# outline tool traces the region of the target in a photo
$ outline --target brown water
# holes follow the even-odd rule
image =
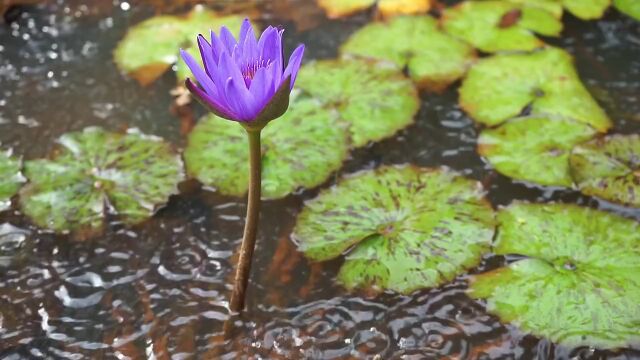
[[[138,228],[126,229],[114,221],[105,235],[83,244],[35,228],[16,210],[0,213],[0,359],[45,358],[50,359],[141,358],[199,358],[436,359],[640,359],[640,347],[605,352],[586,347],[571,349],[528,335],[486,313],[483,304],[465,296],[465,276],[442,288],[417,292],[408,297],[389,293],[376,297],[347,293],[332,283],[341,261],[311,265],[293,247],[287,238],[304,201],[318,194],[316,189],[265,203],[245,316],[235,320],[235,335],[231,341],[222,340],[222,323],[229,317],[226,307],[233,267],[232,255],[240,242],[244,201],[203,190],[194,182],[188,182],[159,214]],[[89,6],[59,0],[53,4],[11,13],[12,23],[0,26],[0,145],[30,159],[45,156],[58,135],[94,124],[115,130],[130,126],[165,138],[181,147],[184,143],[178,120],[169,111],[175,78],[170,73],[146,89],[119,73],[111,60],[111,52],[128,27],[154,14],[150,6],[134,6],[126,12],[118,1],[97,0]],[[416,124],[393,138],[354,152],[340,172],[322,187],[330,186],[339,175],[387,164],[412,163],[425,166],[446,165],[484,183],[495,207],[518,200],[571,202],[605,209],[640,220],[640,211],[613,206],[565,189],[541,189],[513,181],[492,171],[474,151],[478,129],[456,104],[456,87],[440,95],[425,94]],[[602,21],[583,22],[565,15],[565,37],[550,41],[574,53],[582,79],[616,123],[615,132],[640,132],[640,24],[611,11]],[[342,21],[327,21],[310,1],[295,1],[291,8],[319,23],[317,27],[300,32],[267,2],[261,3],[263,23],[278,24],[284,21],[289,50],[299,42],[307,43],[307,59],[335,57],[337,47],[350,33],[370,20],[372,14],[364,14]],[[498,267],[506,260],[489,254],[475,272]]]

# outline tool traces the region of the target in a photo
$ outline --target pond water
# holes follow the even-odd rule
[[[129,229],[112,220],[104,235],[82,243],[35,228],[16,208],[0,213],[0,359],[40,358],[176,358],[290,358],[347,359],[355,358],[466,359],[640,359],[640,346],[605,352],[588,347],[567,348],[522,332],[487,313],[483,303],[465,296],[466,275],[441,288],[416,292],[408,296],[386,293],[378,296],[348,293],[333,282],[342,260],[309,264],[288,239],[304,201],[317,195],[319,189],[307,190],[264,204],[246,311],[241,317],[230,318],[234,325],[232,339],[223,338],[223,323],[229,319],[227,303],[234,264],[233,255],[241,241],[245,200],[222,196],[190,181],[181,184],[181,195],[171,197],[168,206],[144,224]],[[158,11],[147,3],[102,2],[92,5],[60,0],[10,13],[11,22],[0,26],[0,145],[27,159],[45,157],[60,134],[94,125],[113,130],[136,127],[146,133],[158,135],[182,148],[186,144],[180,121],[170,110],[175,77],[170,72],[146,88],[119,72],[112,60],[112,50],[130,27]],[[458,107],[456,84],[442,94],[423,93],[416,123],[390,139],[354,151],[341,170],[320,188],[332,186],[340,175],[389,164],[410,163],[430,167],[445,165],[483,183],[494,208],[518,200],[564,202],[605,209],[640,221],[640,211],[609,204],[567,189],[540,188],[512,180],[495,172],[475,151],[479,127]],[[585,22],[565,14],[563,37],[548,41],[574,54],[581,79],[615,123],[613,133],[640,133],[640,24],[611,10],[602,20]],[[259,2],[261,24],[281,24],[286,28],[288,52],[301,41],[307,45],[306,60],[336,57],[338,46],[354,31],[370,21],[372,14],[367,12],[342,20],[327,20],[311,1],[297,0],[287,5],[307,28],[300,32],[279,7]],[[500,256],[488,255],[473,273],[496,268],[508,261]]]

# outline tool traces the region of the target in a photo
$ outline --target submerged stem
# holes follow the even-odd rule
[[[234,287],[230,303],[230,309],[235,312],[239,312],[244,308],[245,298],[245,294],[249,279],[253,254],[255,246],[258,221],[259,219],[261,196],[261,146],[260,142],[261,130],[257,129],[245,128],[247,132],[249,143],[250,165],[250,173],[246,219],[243,238],[241,246],[238,265],[235,276]]]

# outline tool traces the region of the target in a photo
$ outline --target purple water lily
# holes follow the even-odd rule
[[[298,46],[292,54],[286,67],[284,67],[282,40],[282,30],[269,26],[257,40],[249,19],[245,19],[241,27],[238,42],[227,27],[220,28],[219,38],[212,30],[210,43],[201,35],[197,36],[204,70],[192,56],[182,49],[181,55],[201,87],[193,83],[190,79],[186,79],[186,86],[195,97],[212,112],[221,117],[243,123],[265,123],[282,115],[288,108],[289,94],[294,85],[304,52],[304,45]]]

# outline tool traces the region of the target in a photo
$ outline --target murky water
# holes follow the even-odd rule
[[[467,298],[465,276],[442,288],[416,292],[410,296],[349,294],[332,283],[341,261],[310,265],[291,245],[288,236],[304,200],[314,197],[316,189],[265,203],[246,314],[236,319],[233,340],[223,340],[222,324],[228,317],[226,306],[234,262],[233,255],[240,242],[244,202],[203,190],[193,181],[182,185],[182,194],[172,198],[168,206],[143,225],[128,230],[114,222],[105,235],[83,244],[33,228],[17,210],[0,213],[0,357],[8,359],[35,358],[176,358],[213,358],[440,359],[625,359],[640,358],[640,346],[608,353],[588,348],[569,349],[523,333],[487,314],[482,303]],[[170,73],[146,89],[119,73],[111,60],[111,52],[128,27],[154,14],[154,8],[145,5],[131,7],[106,0],[93,5],[68,4],[64,1],[11,14],[15,21],[0,27],[0,145],[30,159],[45,156],[58,135],[94,124],[113,130],[134,126],[183,146],[179,120],[170,113],[170,91],[176,80]],[[425,94],[416,124],[393,138],[354,152],[339,174],[323,186],[330,186],[339,175],[387,164],[413,163],[424,166],[446,165],[484,183],[495,206],[507,204],[515,199],[570,202],[607,209],[640,220],[640,211],[602,203],[569,190],[534,188],[494,173],[474,151],[478,128],[456,105],[457,91],[455,86],[442,95]],[[640,24],[612,12],[600,22],[582,22],[565,15],[565,37],[549,41],[574,53],[582,79],[615,122],[615,132],[640,132]],[[298,33],[292,22],[284,19],[290,48],[302,41],[308,45],[307,59],[335,57],[337,46],[353,31],[371,19],[367,13],[342,21],[327,21],[310,1],[294,1],[297,14],[317,21],[316,27]],[[264,23],[278,24],[283,21],[278,7],[262,2]],[[477,271],[499,267],[505,259],[489,255]]]

